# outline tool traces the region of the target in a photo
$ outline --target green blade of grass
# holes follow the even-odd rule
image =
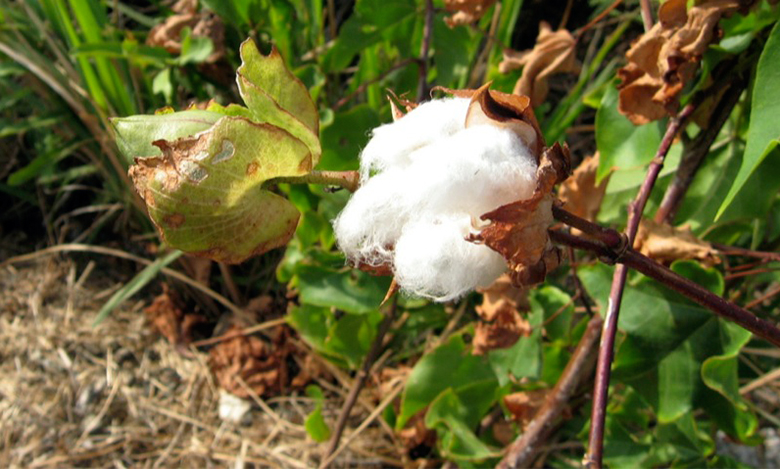
[[[180,257],[184,253],[180,251],[174,251],[159,259],[146,267],[124,286],[120,289],[104,304],[93,322],[93,326],[97,326],[117,307],[123,302],[135,294],[157,276],[161,269]]]

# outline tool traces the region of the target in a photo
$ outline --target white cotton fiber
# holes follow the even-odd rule
[[[465,216],[427,220],[421,220],[407,224],[395,247],[394,271],[397,282],[407,293],[440,301],[451,301],[478,287],[491,285],[506,269],[505,261],[500,255],[484,245],[479,245],[466,241],[465,237],[469,234],[470,218]]]
[[[444,137],[450,136],[464,128],[466,113],[471,100],[464,98],[451,98],[439,100],[433,100],[420,105],[392,124],[382,125],[372,131],[372,137],[361,154],[361,179],[363,183],[369,176],[371,171],[379,171],[395,167],[402,167],[409,163],[409,155],[414,151]]]
[[[333,225],[339,246],[353,263],[392,266],[398,284],[406,293],[442,301],[452,300],[480,286],[487,286],[506,269],[504,259],[490,248],[465,241],[480,216],[505,204],[530,197],[535,187],[536,161],[521,139],[511,130],[486,124],[464,128],[469,100],[457,98],[423,104],[394,123],[378,128],[361,156],[362,183]]]

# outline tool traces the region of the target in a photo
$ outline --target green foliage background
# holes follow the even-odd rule
[[[151,230],[126,180],[127,164],[113,142],[108,117],[150,113],[159,107],[215,100],[222,104],[238,102],[238,88],[205,71],[214,44],[185,30],[180,55],[143,44],[149,29],[171,14],[166,2],[150,1],[142,11],[120,2],[89,0],[1,1],[0,8],[0,144],[10,159],[0,168],[4,226],[43,212],[44,224],[32,232],[51,241],[103,242]],[[623,305],[606,436],[606,462],[612,467],[667,466],[722,467],[740,465],[716,451],[717,432],[748,445],[760,443],[759,428],[779,424],[777,413],[739,393],[740,386],[779,364],[775,358],[743,352],[744,347],[761,350],[767,345],[648,279],[631,276]],[[295,75],[306,85],[319,111],[322,154],[318,169],[357,169],[359,152],[372,128],[391,119],[386,88],[414,99],[420,83],[419,60],[425,21],[424,0],[361,0],[335,3],[331,10],[338,24],[328,22],[328,5],[319,0],[203,0],[201,5],[219,17],[226,27],[226,57],[215,66],[231,73],[239,66],[238,43],[250,36],[267,52],[274,43]],[[553,387],[589,319],[572,298],[575,290],[566,269],[559,269],[545,284],[529,293],[532,333],[507,350],[495,350],[480,358],[469,353],[477,296],[464,299],[465,313],[450,336],[434,347],[453,316],[451,307],[403,297],[400,307],[405,319],[393,333],[386,365],[414,366],[397,408],[390,407],[382,416],[399,431],[418,413],[438,435],[436,453],[465,467],[494,463],[502,445],[480,422],[494,410],[509,415],[500,398],[513,392]],[[703,57],[701,78],[685,90],[684,103],[706,84],[705,75],[723,61],[736,59],[750,83],[714,144],[675,219],[708,241],[774,252],[780,239],[778,151],[780,103],[780,12],[763,2],[755,11],[723,21],[723,39]],[[236,280],[247,295],[289,288],[299,293],[288,313],[289,322],[316,352],[343,367],[355,370],[367,353],[383,314],[378,310],[390,281],[348,268],[337,249],[330,224],[349,196],[311,185],[279,187],[303,216],[288,248],[249,263],[237,271]],[[599,220],[619,228],[625,222],[627,204],[635,195],[662,136],[665,122],[636,127],[618,112],[614,75],[630,39],[641,31],[637,2],[626,2],[577,48],[583,71],[577,76],[563,77],[537,114],[548,142],[577,139],[575,126],[595,125],[595,138],[576,140],[575,160],[597,148],[601,155],[599,177],[611,176]],[[447,28],[442,3],[436,1],[427,83],[453,88],[474,87],[493,79],[493,88],[509,92],[519,74],[500,75],[498,69],[503,47],[530,48],[538,19],[559,20],[534,2],[506,0],[471,27]],[[719,294],[740,302],[760,296],[779,281],[776,262],[766,262],[761,274],[735,279],[692,262],[677,262],[672,268]],[[612,268],[584,259],[577,273],[600,312],[606,307]],[[590,401],[586,391],[571,402],[571,418],[562,423],[554,438],[558,443],[586,441]],[[653,213],[679,162],[682,143],[675,144],[646,213]],[[176,257],[168,255],[137,276],[110,305],[134,293]],[[549,455],[546,464],[557,467],[577,466],[582,449],[563,446]],[[325,441],[329,433],[320,405],[305,423],[314,440]],[[592,1],[571,18],[570,30],[582,25],[605,8],[608,2]],[[756,307],[758,314],[777,321],[779,300],[775,297]],[[88,218],[73,212],[83,207],[105,207]],[[72,232],[56,220],[77,221],[84,230]],[[306,392],[321,403],[323,392],[314,387]],[[693,138],[700,129],[691,125],[684,138]]]

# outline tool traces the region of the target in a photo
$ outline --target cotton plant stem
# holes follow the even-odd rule
[[[601,241],[581,236],[573,235],[562,230],[549,230],[551,239],[557,243],[592,252],[608,261],[615,262],[638,271],[710,310],[721,317],[735,323],[772,344],[780,347],[780,327],[756,316],[742,307],[730,302],[671,270],[667,267],[645,256],[632,248],[621,251],[607,246]]]
[[[614,355],[614,344],[617,331],[618,317],[627,275],[627,265],[619,264],[615,269],[607,309],[605,314],[595,381],[588,450],[583,461],[584,466],[593,469],[601,469],[602,465],[604,430],[611,366]],[[632,246],[648,199],[663,166],[665,158],[676,136],[696,108],[695,104],[689,104],[674,118],[670,120],[660,145],[653,159],[635,200],[630,204],[626,230],[627,246]]]
[[[739,100],[745,86],[744,80],[737,80],[730,85],[712,112],[712,117],[706,129],[702,130],[693,140],[685,145],[681,162],[672,181],[666,191],[661,203],[653,219],[658,223],[672,223],[682,201],[705,157],[709,154],[710,148],[728,119]]]
[[[356,171],[313,171],[308,174],[296,177],[287,177],[275,178],[270,182],[274,183],[307,184],[316,184],[334,186],[338,186],[351,192],[355,192],[359,186],[359,173]]]
[[[396,295],[392,300],[389,308],[383,320],[378,327],[377,334],[362,364],[361,368],[357,373],[349,393],[344,403],[337,420],[333,433],[323,457],[320,469],[325,469],[332,461],[331,457],[337,449],[350,414],[367,379],[372,367],[378,356],[382,348],[384,337],[388,331],[396,315],[397,309],[398,296]]]
[[[496,467],[500,469],[510,469],[531,467],[534,458],[541,447],[557,423],[567,404],[585,377],[589,375],[592,370],[594,351],[601,333],[602,321],[601,317],[597,315],[590,320],[584,333],[556,385],[547,396],[543,405],[523,432],[511,445],[504,457]]]
[[[653,27],[654,23],[651,0],[640,0],[641,14],[645,31],[646,32],[650,30]]]
[[[430,47],[433,33],[434,7],[432,0],[425,0],[425,21],[423,33],[423,40],[421,46],[419,61],[418,78],[417,102],[420,103],[427,100],[429,89],[427,79]]]

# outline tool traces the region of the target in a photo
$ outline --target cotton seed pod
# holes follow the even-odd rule
[[[540,280],[558,257],[547,236],[547,228],[552,222],[552,186],[568,173],[567,151],[559,146],[547,151],[528,97],[490,91],[485,86],[477,90],[447,90],[453,97],[420,104],[394,122],[375,129],[361,156],[361,186],[334,223],[337,242],[352,264],[378,271],[392,271],[400,288],[408,294],[444,301],[453,300],[478,287],[486,287],[510,267],[513,280],[523,283]]]

